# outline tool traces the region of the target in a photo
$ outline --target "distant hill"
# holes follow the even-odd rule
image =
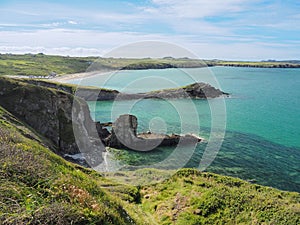
[[[13,75],[35,77],[45,78],[49,77],[60,76],[67,74],[80,73],[88,71],[130,70],[151,69],[183,68],[195,68],[217,66],[250,67],[277,68],[300,68],[300,60],[279,61],[271,60],[258,62],[244,61],[205,60],[197,59],[165,57],[161,59],[147,58],[140,59],[124,58],[112,58],[90,57],[72,57],[47,55],[41,54],[28,54],[22,55],[4,54],[0,54],[0,75]]]
[[[283,63],[296,64],[300,64],[300,60],[284,60],[280,61],[274,60],[264,60],[261,62],[272,62]]]

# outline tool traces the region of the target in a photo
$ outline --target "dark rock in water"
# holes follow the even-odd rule
[[[110,132],[105,128],[103,128],[103,126],[100,122],[96,122],[96,129],[100,138],[102,139],[100,140],[106,139],[110,134]]]
[[[112,122],[107,122],[105,123],[101,123],[99,124],[103,127],[111,127],[112,126]]]
[[[222,90],[217,89],[206,83],[195,83],[182,88],[191,98],[214,98],[219,97],[223,95],[227,95],[229,94],[221,91]]]
[[[150,132],[145,133],[137,134],[137,128],[138,124],[137,119],[134,115],[125,114],[120,116],[113,124],[112,128],[112,132],[110,136],[104,140],[105,144],[110,147],[117,148],[122,148],[145,152],[150,151],[160,146],[173,146],[179,143],[188,144],[195,144],[201,141],[201,138],[197,137],[194,135],[186,135],[182,136],[174,134],[170,135],[150,133]]]
[[[111,136],[110,136],[108,145],[111,147],[120,148],[122,148],[126,146],[130,146],[135,142],[137,141],[137,125],[138,127],[137,119],[135,116],[127,114],[123,115],[122,115],[113,123],[112,128]]]

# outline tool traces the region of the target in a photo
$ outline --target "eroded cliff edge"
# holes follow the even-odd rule
[[[94,123],[91,118],[89,109],[85,101],[75,97],[71,94],[57,89],[40,86],[23,82],[20,80],[9,79],[0,77],[0,105],[31,127],[41,135],[49,140],[51,144],[50,148],[55,152],[61,155],[68,154],[74,154],[85,151],[87,152],[95,146],[101,146],[102,144],[92,132],[84,128],[84,126],[92,126]],[[81,133],[82,136],[90,139],[94,137],[94,139],[84,143],[76,142],[73,130],[73,126],[76,126]],[[72,118],[72,111],[74,115],[77,113],[76,119]],[[76,107],[72,107],[75,102]]]

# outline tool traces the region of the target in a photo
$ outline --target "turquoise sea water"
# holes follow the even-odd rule
[[[196,132],[208,140],[210,136],[211,120],[214,116],[218,120],[226,119],[226,134],[219,152],[215,160],[206,170],[222,174],[234,176],[249,180],[254,179],[257,183],[271,186],[286,190],[300,191],[300,69],[241,68],[219,67],[215,67],[207,69],[190,69],[180,70],[176,69],[156,70],[123,71],[116,73],[92,77],[81,81],[75,80],[71,82],[86,85],[100,86],[119,90],[125,92],[142,92],[185,85],[198,81],[208,82],[215,86],[219,86],[222,90],[231,94],[231,98],[225,98],[226,107],[224,113],[222,107],[216,109],[223,112],[211,113],[212,105],[222,105],[222,100],[216,99],[210,101],[202,100],[178,100],[174,101],[162,100],[152,100],[148,99],[137,101],[114,102],[110,101],[102,102],[89,102],[92,116],[95,120],[103,122],[113,121],[117,116],[128,112],[137,116],[139,121],[139,131],[145,131],[149,130],[157,132],[177,133]],[[149,153],[127,152],[123,151],[118,153],[119,158],[125,160],[130,165],[141,165],[159,162],[172,153],[172,148],[160,148]],[[200,143],[197,147],[193,155],[185,166],[191,167],[198,167],[207,143]]]

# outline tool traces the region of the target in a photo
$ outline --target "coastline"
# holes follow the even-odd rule
[[[115,71],[118,71],[116,70],[98,70],[100,71],[87,72],[77,73],[60,75],[56,77],[49,79],[56,82],[58,82],[65,83],[71,80],[78,79],[88,78],[96,76],[106,75]],[[280,64],[276,65],[264,65],[250,64],[244,63],[246,64],[217,64],[211,67],[240,67],[259,68],[300,68],[300,64],[298,65],[292,65],[288,64],[284,65]],[[11,77],[18,77],[20,76],[8,75]],[[136,69],[132,69],[130,70],[134,70]]]

